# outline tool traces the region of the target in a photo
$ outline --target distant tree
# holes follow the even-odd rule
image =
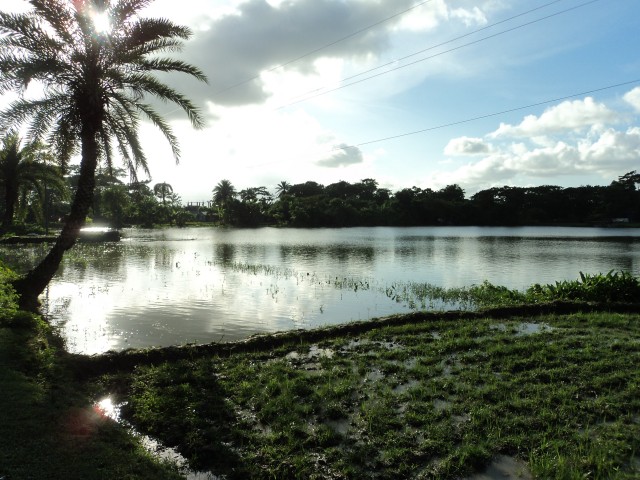
[[[213,190],[213,200],[218,209],[220,219],[226,224],[230,223],[231,217],[231,211],[230,206],[237,195],[236,189],[230,181],[226,179],[222,179]]]
[[[52,154],[41,144],[37,143],[27,145],[21,149],[21,140],[17,132],[9,132],[2,140],[2,146],[0,152],[0,190],[3,194],[4,206],[4,212],[2,220],[2,230],[6,230],[12,226],[16,209],[21,198],[27,200],[31,192],[35,192],[39,207],[43,207],[46,199],[47,189],[54,190],[63,195],[65,191],[66,185],[59,169],[45,161],[52,161]]]
[[[618,178],[618,180],[613,181],[611,185],[614,186],[620,186],[623,188],[630,190],[636,190],[636,185],[640,183],[640,175],[634,170],[623,175]]]
[[[291,184],[285,181],[281,181],[276,187],[276,191],[278,198],[282,198],[283,196],[288,194],[291,187]]]
[[[295,197],[301,198],[304,197],[309,197],[317,195],[321,195],[324,191],[324,186],[316,182],[312,181],[308,181],[301,184],[296,184],[289,187],[289,194]]]
[[[113,227],[120,228],[125,225],[126,219],[132,210],[131,199],[126,185],[114,185],[105,189],[100,192],[100,201],[102,214],[103,218],[109,222]]]
[[[173,194],[173,189],[171,185],[165,182],[155,184],[153,190],[156,197],[160,199],[163,205],[166,205],[166,198]]]
[[[42,97],[22,96],[0,113],[0,130],[28,123],[31,139],[51,138],[61,162],[65,165],[74,153],[80,153],[80,177],[71,207],[60,235],[45,258],[24,277],[14,283],[24,305],[33,306],[57,270],[64,253],[74,245],[93,202],[96,170],[101,159],[111,166],[115,147],[134,175],[138,167],[147,172],[147,161],[138,138],[138,129],[142,118],[149,119],[166,137],[177,161],[179,154],[177,140],[167,122],[144,100],[146,95],[176,104],[185,111],[194,126],[202,126],[202,119],[194,105],[186,98],[157,78],[153,73],[182,72],[204,82],[206,77],[201,71],[183,61],[160,57],[163,52],[178,50],[191,35],[190,30],[165,19],[143,18],[140,14],[151,0],[30,0],[32,11],[18,14],[0,13],[0,91],[24,91],[31,82],[39,84]],[[110,23],[109,31],[100,31],[95,22],[98,14],[107,15]]]
[[[437,192],[437,197],[443,200],[451,202],[463,202],[465,199],[465,192],[460,186],[456,184],[446,186]]]
[[[362,180],[358,183],[354,184],[354,190],[356,195],[358,199],[363,200],[369,201],[373,200],[378,189],[378,183],[375,179],[367,178]]]

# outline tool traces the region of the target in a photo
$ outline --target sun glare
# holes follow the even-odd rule
[[[111,29],[111,23],[107,12],[95,12],[92,16],[94,26],[97,33],[108,33]]]

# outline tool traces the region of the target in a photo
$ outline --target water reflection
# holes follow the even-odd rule
[[[111,349],[236,340],[257,333],[368,319],[422,307],[419,299],[409,299],[414,284],[428,283],[444,287],[468,286],[486,281],[515,288],[577,277],[579,272],[594,273],[623,269],[640,275],[640,230],[563,229],[381,228],[343,229],[178,229],[125,231],[125,240],[111,244],[80,244],[70,252],[43,299],[45,312],[61,327],[72,352],[98,353]],[[2,258],[23,271],[47,253],[45,245],[0,247]],[[443,307],[436,303],[424,307]],[[606,234],[607,240],[595,236]]]

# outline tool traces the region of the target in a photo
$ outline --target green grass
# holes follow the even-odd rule
[[[456,478],[483,470],[496,455],[507,455],[524,461],[535,478],[631,479],[640,477],[640,316],[604,313],[541,317],[503,321],[487,319],[462,322],[440,321],[376,329],[356,337],[342,337],[316,344],[294,344],[268,351],[169,362],[156,366],[135,368],[135,373],[105,376],[95,386],[102,393],[120,391],[120,399],[128,402],[124,414],[142,430],[158,436],[171,446],[178,446],[196,467],[234,478]]]

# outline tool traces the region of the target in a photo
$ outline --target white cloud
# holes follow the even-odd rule
[[[519,125],[512,125],[501,123],[497,130],[488,135],[492,138],[505,137],[530,137],[556,134],[574,130],[578,130],[596,125],[602,125],[618,121],[622,118],[620,114],[610,109],[601,103],[596,103],[591,97],[587,97],[583,100],[566,101],[545,110],[540,117],[533,115],[526,116]]]
[[[626,93],[623,98],[628,103],[633,106],[636,111],[640,112],[640,87],[637,87]]]
[[[389,21],[386,28],[362,29],[411,6],[411,0],[396,0],[392,2],[376,2],[328,0],[303,0],[280,2],[275,6],[262,0],[248,0],[236,6],[236,12],[210,20],[207,30],[198,32],[186,47],[182,58],[202,68],[209,77],[210,85],[197,85],[189,90],[190,97],[200,104],[209,99],[221,105],[231,106],[264,103],[274,92],[267,88],[261,75],[281,65],[286,64],[285,70],[311,76],[318,74],[316,61],[320,58],[337,58],[365,62],[389,48],[390,27],[400,21],[400,17]],[[352,34],[362,30],[361,34]]]
[[[449,141],[444,150],[444,154],[453,156],[476,155],[485,154],[490,152],[491,148],[490,144],[486,143],[482,138],[460,137],[459,138],[455,138]]]
[[[450,14],[452,18],[460,19],[467,26],[478,26],[487,24],[487,19],[483,11],[476,6],[471,10],[461,8],[457,8],[452,10]]]
[[[474,162],[468,163],[451,172],[439,171],[430,178],[435,186],[442,186],[453,183],[458,183],[464,187],[471,186],[477,189],[487,188],[491,186],[521,182],[521,178],[536,179],[545,179],[543,183],[548,183],[547,179],[579,174],[593,173],[601,177],[606,182],[626,171],[637,169],[637,162],[640,157],[640,127],[632,127],[624,131],[607,128],[596,134],[591,133],[572,143],[568,141],[558,141],[553,145],[531,148],[522,143],[511,144],[498,147],[494,146],[492,153]]]
[[[316,162],[316,165],[323,167],[335,168],[338,167],[343,167],[362,163],[364,159],[361,151],[358,147],[350,146],[341,143],[331,155]]]
[[[443,0],[435,0],[412,10],[403,16],[398,26],[399,29],[405,29],[411,31],[429,31],[435,29],[445,19],[449,16],[448,8]]]

